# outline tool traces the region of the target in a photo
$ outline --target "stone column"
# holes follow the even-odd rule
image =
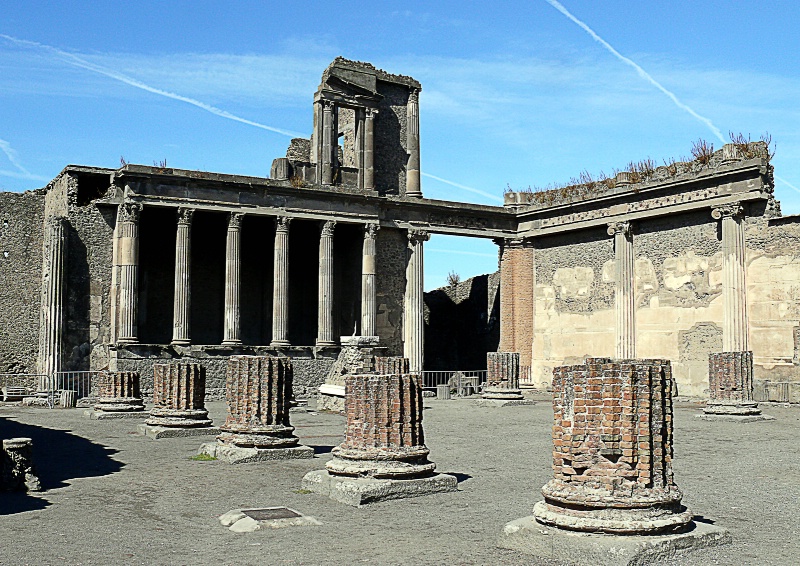
[[[635,343],[636,339],[635,322],[635,304],[634,257],[631,227],[629,222],[616,222],[608,225],[608,234],[614,236],[614,244],[616,268],[615,310],[616,320],[616,359],[635,359]]]
[[[368,190],[374,190],[375,186],[374,179],[374,124],[375,118],[378,113],[375,109],[368,108],[365,110],[364,153],[363,163],[364,177],[363,189]]]
[[[723,287],[722,291],[724,308],[723,321],[723,352],[740,352],[749,350],[747,306],[746,302],[745,256],[746,252],[744,240],[743,222],[743,208],[739,203],[713,208],[711,217],[722,222]]]
[[[376,236],[380,226],[376,224],[366,224],[364,233],[362,260],[361,316],[362,314],[361,336],[376,336],[377,299],[376,294]]]
[[[132,344],[138,342],[138,266],[139,244],[139,221],[142,208],[141,203],[129,202],[124,202],[119,207],[117,219],[118,232],[119,298],[118,314],[119,318],[119,329],[118,344]]]
[[[316,346],[331,346],[335,345],[333,333],[333,235],[336,221],[326,221],[322,225],[319,250],[319,277],[318,310],[318,334],[316,342]]]
[[[37,365],[37,371],[40,375],[37,386],[38,391],[49,391],[53,374],[61,369],[63,328],[64,324],[64,282],[66,271],[67,243],[66,220],[61,217],[50,217],[45,221],[44,234],[42,284],[40,305],[39,346]]]
[[[673,416],[671,365],[667,360],[616,360],[591,358],[581,365],[554,368],[553,391],[554,425],[552,429],[553,445],[553,478],[541,489],[545,499],[534,506],[534,518],[541,523],[570,530],[619,534],[648,534],[674,530],[690,522],[693,514],[681,505],[682,493],[674,483],[672,467]]]
[[[487,352],[487,380],[482,395],[483,399],[487,399],[503,401],[520,401],[524,399],[519,385],[520,363],[520,354],[515,352]]]
[[[289,226],[291,221],[289,217],[282,216],[276,218],[276,231],[274,247],[274,265],[273,276],[274,280],[273,295],[272,335],[271,346],[276,347],[285,347],[291,345],[287,339],[288,317],[289,262]]]
[[[354,109],[355,123],[355,165],[358,170],[358,178],[357,185],[359,189],[364,189],[364,136],[365,114],[364,109]]]
[[[201,364],[187,363],[155,363],[154,367],[154,390],[153,407],[150,413],[150,418],[145,421],[147,425],[158,427],[177,428],[195,428],[210,427],[212,422],[208,417],[208,412],[204,407],[206,373],[205,369]]]
[[[423,370],[424,356],[424,342],[423,293],[424,289],[423,266],[423,243],[429,239],[429,233],[415,229],[408,229],[408,243],[409,255],[406,270],[406,283],[404,299],[403,335],[404,345],[404,356],[409,359],[411,372],[420,374]]]
[[[320,156],[321,164],[321,185],[331,185],[333,181],[332,160],[334,146],[333,117],[334,105],[332,101],[323,100],[322,147],[322,155]]]
[[[406,173],[406,190],[405,195],[413,197],[422,197],[420,177],[420,142],[419,119],[419,89],[412,89],[409,98],[407,105],[407,143],[408,159]]]
[[[289,408],[292,397],[292,366],[290,358],[267,356],[232,356],[228,361],[226,380],[227,417],[216,443],[207,444],[200,448],[202,452],[233,463],[249,461],[294,458],[312,458],[314,453],[312,448],[301,446],[290,422]]]
[[[117,415],[121,413],[130,413],[139,414],[143,412],[144,406],[140,390],[140,377],[138,372],[114,372],[102,371],[98,376],[98,396],[97,403],[94,407],[95,411],[109,414],[108,416]]]
[[[190,275],[191,241],[191,227],[194,209],[180,207],[178,211],[176,246],[174,295],[173,332],[172,344],[185,346],[190,344],[191,279]]]
[[[224,332],[223,345],[236,346],[242,344],[240,333],[240,231],[243,214],[239,213],[230,213],[227,233],[226,250],[225,295]]]

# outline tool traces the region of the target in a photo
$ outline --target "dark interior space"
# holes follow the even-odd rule
[[[294,345],[308,346],[315,344],[316,339],[317,321],[319,246],[321,223],[316,221],[307,221],[295,219],[290,223],[289,244],[289,279],[288,292],[289,296],[288,323],[288,340]]]
[[[108,173],[91,173],[83,172],[77,174],[77,206],[86,206],[93,200],[104,196],[108,190],[110,185],[110,177]]]
[[[338,223],[335,230],[333,252],[334,260],[334,302],[333,307],[334,337],[349,336],[354,333],[361,334],[361,277],[363,238],[364,228],[360,225]]]
[[[191,275],[191,340],[193,344],[215,345],[221,343],[223,338],[224,294],[225,260],[228,214],[198,210],[194,215],[192,226]]]
[[[247,215],[243,218],[240,240],[240,264],[241,274],[240,297],[240,317],[241,339],[245,345],[269,345],[271,337],[274,241],[275,237],[275,221],[271,217]]]
[[[174,272],[177,225],[176,211],[170,208],[144,207],[141,214],[139,229],[139,295],[138,328],[139,340],[146,344],[160,344],[169,343],[172,337],[172,319],[174,295]]]

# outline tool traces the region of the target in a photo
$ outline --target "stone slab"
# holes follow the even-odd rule
[[[208,455],[230,464],[257,462],[292,459],[306,459],[313,458],[314,454],[313,448],[305,446],[299,446],[283,448],[259,449],[233,446],[216,442],[210,442],[202,444],[197,454]]]
[[[757,415],[736,415],[714,414],[701,413],[694,416],[696,418],[703,420],[721,422],[732,422],[743,423],[775,420],[775,417],[768,415],[761,414]]]
[[[83,412],[83,416],[94,420],[117,419],[129,419],[136,418],[141,419],[149,417],[149,412],[145,411],[137,411],[139,412],[127,411],[114,412],[106,411],[99,411],[88,409]]]
[[[693,522],[687,531],[675,534],[640,536],[579,533],[546,526],[539,523],[531,515],[506,524],[498,541],[498,546],[564,564],[595,566],[637,566],[649,564],[657,560],[673,559],[676,555],[698,549],[727,544],[732,540],[730,534],[726,529],[702,522]]]
[[[344,477],[331,475],[327,470],[315,470],[306,474],[302,482],[302,488],[326,496],[334,500],[351,506],[360,507],[367,504],[387,500],[415,497],[445,492],[457,491],[457,477],[447,474],[435,474],[429,477],[406,479],[379,479]]]
[[[474,401],[474,405],[480,407],[497,407],[518,406],[533,405],[536,403],[532,400],[526,399],[481,399]]]
[[[298,516],[289,518],[282,518],[266,520],[256,520],[246,514],[247,510],[237,509],[228,512],[219,517],[220,523],[234,532],[244,533],[245,532],[253,532],[264,529],[274,529],[301,526],[313,526],[323,524],[313,517],[303,515],[293,510]]]
[[[219,435],[220,431],[219,427],[196,427],[192,428],[172,427],[166,427],[154,426],[146,424],[140,424],[137,431],[142,435],[154,439],[200,436]]]

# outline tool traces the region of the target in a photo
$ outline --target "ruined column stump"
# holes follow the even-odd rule
[[[520,354],[515,352],[487,352],[487,380],[482,393],[482,399],[475,402],[476,406],[499,407],[517,405],[533,405],[533,401],[525,399],[519,386]]]
[[[398,360],[406,360],[405,365],[395,366],[407,368],[407,359],[398,357],[394,358],[385,357],[386,348],[376,346],[374,342],[370,342],[370,337],[341,337],[342,347],[326,377],[325,382],[321,384],[317,398],[316,410],[321,411],[345,414],[345,376],[376,372],[376,360],[384,360],[385,370],[394,366],[390,364],[403,364]],[[395,373],[390,370],[384,373]]]
[[[754,399],[753,390],[753,354],[750,350],[749,351],[733,352],[710,353],[709,358],[709,400],[702,414],[696,416],[708,420],[722,420],[740,422],[749,422],[765,420],[774,420],[774,417],[761,414],[758,404]]]
[[[533,515],[507,524],[499,541],[500,546],[559,561],[593,564],[638,564],[679,551],[729,542],[730,537],[726,530],[708,524],[692,522],[692,513],[681,505],[682,493],[673,481],[672,463],[673,422],[671,364],[665,360],[616,360],[589,358],[584,365],[558,367],[554,369],[553,478],[541,489],[545,499],[534,506]]]
[[[95,419],[141,418],[145,417],[144,405],[140,390],[140,377],[138,372],[112,372],[104,371],[99,374],[97,383],[98,395],[97,401],[92,410],[86,410],[83,415]]]
[[[2,440],[2,454],[0,454],[0,491],[41,491],[42,489],[33,464],[32,455],[32,438],[14,438]]]
[[[219,434],[219,428],[211,426],[212,422],[205,407],[205,386],[206,370],[201,364],[189,363],[167,363],[163,364],[154,364],[154,396],[149,418],[139,428],[140,433],[153,439]]]
[[[314,454],[313,448],[300,445],[289,418],[290,401],[292,397],[292,366],[290,358],[267,356],[232,356],[228,361],[226,380],[227,417],[216,442],[203,444],[199,452],[230,463],[239,463],[285,459],[312,458]]]
[[[435,464],[428,460],[429,450],[425,445],[422,424],[422,390],[418,375],[405,373],[386,375],[372,374],[350,375],[345,378],[345,403],[347,419],[344,442],[332,451],[333,457],[326,465],[326,470],[311,471],[303,478],[303,487],[349,505],[358,506],[382,500],[412,497],[457,490],[457,479],[453,475],[435,473]]]

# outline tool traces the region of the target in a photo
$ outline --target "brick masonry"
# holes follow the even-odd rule
[[[374,371],[380,375],[401,374],[408,374],[410,370],[409,367],[409,359],[404,357],[397,356],[391,357],[384,357],[376,356],[374,359]]]
[[[546,501],[536,505],[535,514],[539,522],[576,530],[628,533],[656,532],[686,525],[692,515],[680,506],[682,495],[673,480],[672,462],[673,422],[671,364],[665,360],[614,360],[589,357],[584,365],[555,367],[553,382],[553,479],[541,489]]]
[[[205,368],[199,364],[176,364],[154,364],[154,390],[153,407],[145,424],[153,426],[178,427],[203,427],[212,425],[209,417],[204,405],[205,389]]]
[[[709,400],[703,412],[709,415],[732,415],[747,416],[758,415],[762,412],[757,406],[754,396],[753,371],[753,351],[748,351],[710,353],[709,357]]]
[[[144,407],[140,389],[140,377],[138,372],[110,372],[104,371],[99,374],[97,383],[98,397],[95,409],[99,411],[122,412],[134,412],[143,411]]]
[[[521,352],[520,364],[524,366],[530,366],[531,362],[534,326],[534,248],[521,245],[511,245],[505,244],[502,249],[500,264],[500,344],[497,350],[507,352]]]

